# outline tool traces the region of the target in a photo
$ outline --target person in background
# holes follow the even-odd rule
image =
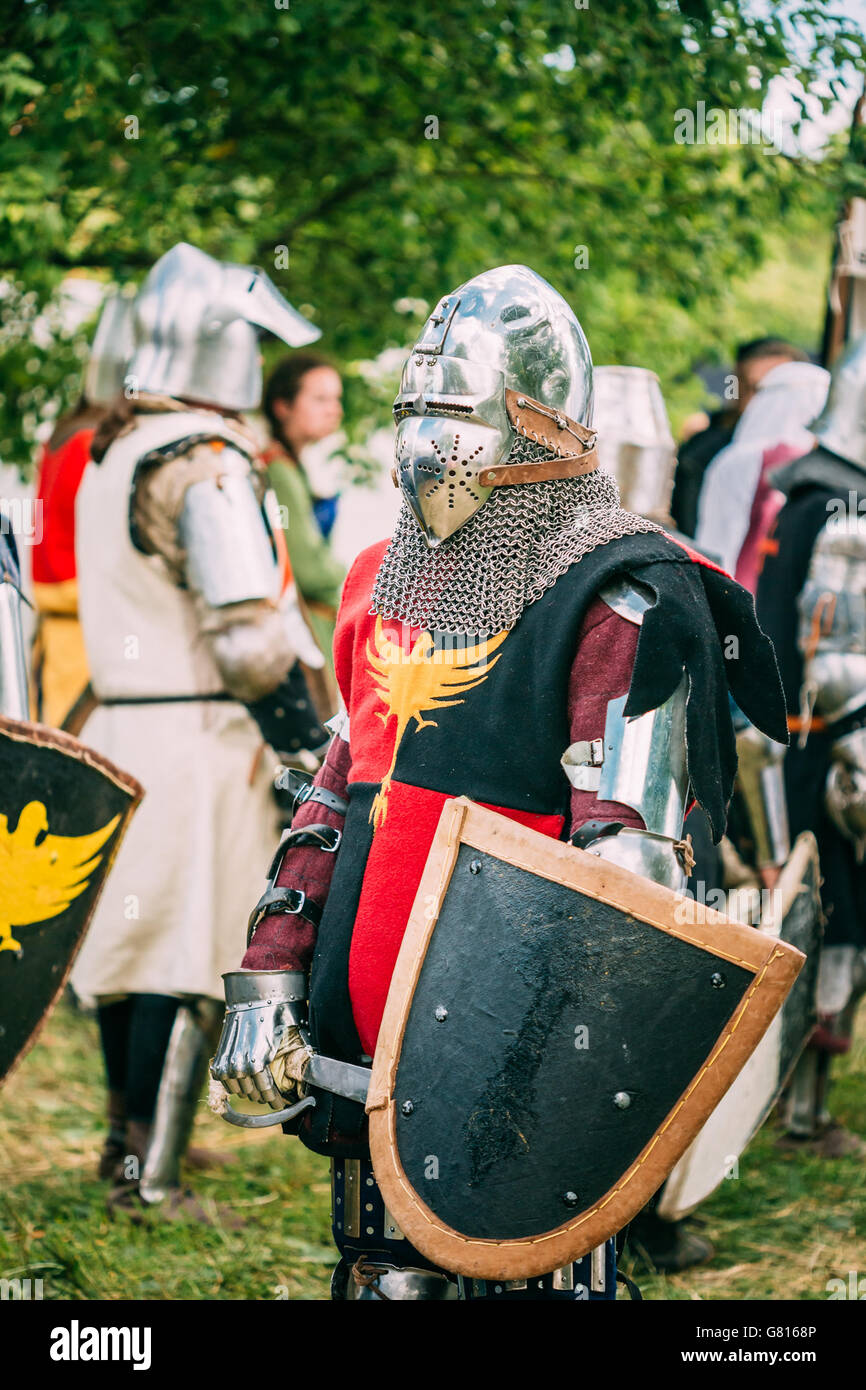
[[[830,377],[826,370],[811,363],[785,362],[766,372],[739,419],[731,443],[714,458],[706,472],[700,500],[696,542],[700,550],[719,562],[740,584],[755,593],[763,557],[766,536],[785,498],[769,483],[771,471],[811,451],[815,440],[807,427],[818,417],[826,400]]]
[[[342,419],[342,384],[338,372],[324,357],[302,350],[281,360],[266,385],[263,406],[273,440],[261,456],[280,507],[291,568],[311,629],[326,660],[326,689],[315,680],[318,673],[305,672],[321,715],[333,715],[337,706],[332,651],[336,614],[345,575],[327,540],[328,516],[317,517],[317,502],[301,460],[303,449],[337,431]],[[319,702],[331,705],[326,711]]]
[[[85,724],[87,743],[140,780],[146,794],[103,891],[70,979],[79,999],[95,1001],[108,1083],[108,1133],[98,1173],[112,1182],[111,1209],[180,1211],[201,1218],[203,1209],[180,1186],[180,1164],[187,1146],[218,1010],[222,973],[233,965],[245,936],[243,916],[279,826],[268,749],[283,759],[324,747],[328,735],[315,716],[297,660],[299,651],[318,656],[297,610],[291,578],[283,568],[263,478],[255,462],[257,441],[240,416],[261,403],[260,337],[266,332],[299,347],[320,336],[260,270],[218,261],[182,242],[153,265],[133,304],[134,349],[127,365],[132,392],[121,394],[96,433],[76,501],[76,551],[81,621],[92,679],[93,707]]]
[[[83,393],[72,410],[59,420],[48,442],[43,448],[38,468],[36,496],[42,517],[41,536],[32,548],[33,594],[38,617],[32,664],[35,719],[57,728],[88,685],[89,672],[84,642],[78,617],[78,600],[75,557],[75,498],[88,460],[94,431],[106,413],[103,407],[92,405]]]
[[[861,519],[866,506],[866,432],[862,405],[866,397],[866,338],[863,334],[834,365],[827,404],[811,429],[815,448],[774,473],[771,480],[785,498],[767,541],[756,601],[758,620],[773,642],[784,686],[791,739],[783,763],[791,838],[808,829],[816,835],[821,861],[821,896],[826,925],[818,966],[817,991],[818,1028],[793,1072],[783,1116],[787,1131],[781,1145],[824,1158],[866,1158],[866,1138],[847,1129],[831,1115],[827,1102],[835,1058],[850,1051],[857,1009],[866,989],[866,594],[866,536]]]
[[[679,449],[671,512],[678,529],[687,536],[696,536],[700,496],[706,471],[719,452],[730,443],[738,421],[766,373],[785,362],[810,362],[809,356],[801,349],[781,338],[765,337],[742,344],[736,352],[736,397],[723,408],[710,414],[707,426],[685,439]]]

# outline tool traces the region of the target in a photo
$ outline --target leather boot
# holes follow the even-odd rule
[[[124,1151],[118,1165],[116,1182],[108,1196],[108,1205],[110,1209],[140,1210],[139,1185],[149,1144],[152,1126],[146,1122],[127,1120],[124,1141]]]
[[[124,1092],[109,1090],[107,1096],[107,1115],[108,1131],[98,1163],[98,1175],[100,1179],[118,1178],[118,1172],[126,1152],[126,1106]]]

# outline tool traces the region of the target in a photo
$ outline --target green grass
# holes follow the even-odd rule
[[[213,1117],[202,1103],[195,1141],[234,1155],[231,1167],[194,1176],[194,1188],[214,1221],[210,1227],[186,1219],[167,1223],[151,1213],[137,1226],[125,1215],[108,1216],[105,1185],[93,1176],[103,1135],[102,1067],[94,1021],[60,1005],[39,1041],[0,1094],[3,1142],[0,1160],[0,1277],[43,1278],[46,1299],[326,1299],[334,1255],[329,1237],[329,1165],[278,1130],[269,1134],[242,1132]],[[825,1299],[828,1278],[866,1269],[866,1175],[857,1159],[822,1162],[774,1150],[774,1129],[767,1127],[742,1159],[739,1179],[725,1182],[700,1212],[717,1253],[710,1265],[673,1277],[638,1274],[645,1298],[653,1299]],[[866,1134],[866,1036],[862,1031],[856,1047],[842,1064],[832,1100],[835,1113],[859,1133]]]

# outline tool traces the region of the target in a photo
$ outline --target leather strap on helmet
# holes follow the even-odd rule
[[[505,394],[508,417],[515,431],[554,453],[557,457],[535,463],[503,464],[484,469],[479,473],[479,483],[484,486],[513,485],[579,476],[590,473],[598,467],[599,461],[595,448],[596,432],[572,420],[561,412],[550,408],[523,394],[507,388]],[[575,440],[586,447],[574,453]]]

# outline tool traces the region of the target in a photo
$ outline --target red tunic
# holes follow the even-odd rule
[[[387,542],[365,553],[348,578],[335,643],[335,665],[343,699],[351,713],[351,749],[337,737],[315,782],[344,796],[348,782],[381,782],[392,755],[394,734],[381,714],[381,703],[371,680],[353,690],[353,673],[361,666],[359,634],[366,628],[371,582]],[[372,1055],[393,970],[415,893],[416,874],[397,870],[390,853],[378,863],[375,837],[365,878],[364,897],[352,941],[349,971],[349,989],[355,1023],[364,1048]],[[603,737],[608,702],[625,694],[629,687],[640,627],[618,616],[599,598],[590,605],[581,626],[569,682],[568,717],[571,742]],[[272,915],[262,921],[243,960],[244,969],[309,969],[315,944],[315,928],[298,916]],[[390,846],[397,840],[425,856],[439,817],[444,794],[395,782],[390,785],[387,814]],[[325,903],[335,858],[314,848],[299,848],[287,854],[278,878],[279,885],[303,889],[313,901]],[[599,802],[592,793],[571,790],[569,834],[589,819],[616,820],[638,828],[644,823],[636,812],[620,804]],[[566,829],[561,817],[495,807],[504,813],[558,839]],[[302,805],[293,822],[295,829],[317,821],[340,826],[343,818],[315,803]],[[406,634],[399,624],[384,622],[381,631],[406,646],[419,639],[418,629]],[[388,912],[375,910],[377,893],[388,903]]]
[[[40,462],[36,495],[42,510],[42,539],[32,547],[33,580],[38,584],[57,583],[74,579],[76,575],[75,550],[75,500],[84,470],[90,458],[90,447],[94,432],[90,427],[76,431],[51,453],[45,446]]]

